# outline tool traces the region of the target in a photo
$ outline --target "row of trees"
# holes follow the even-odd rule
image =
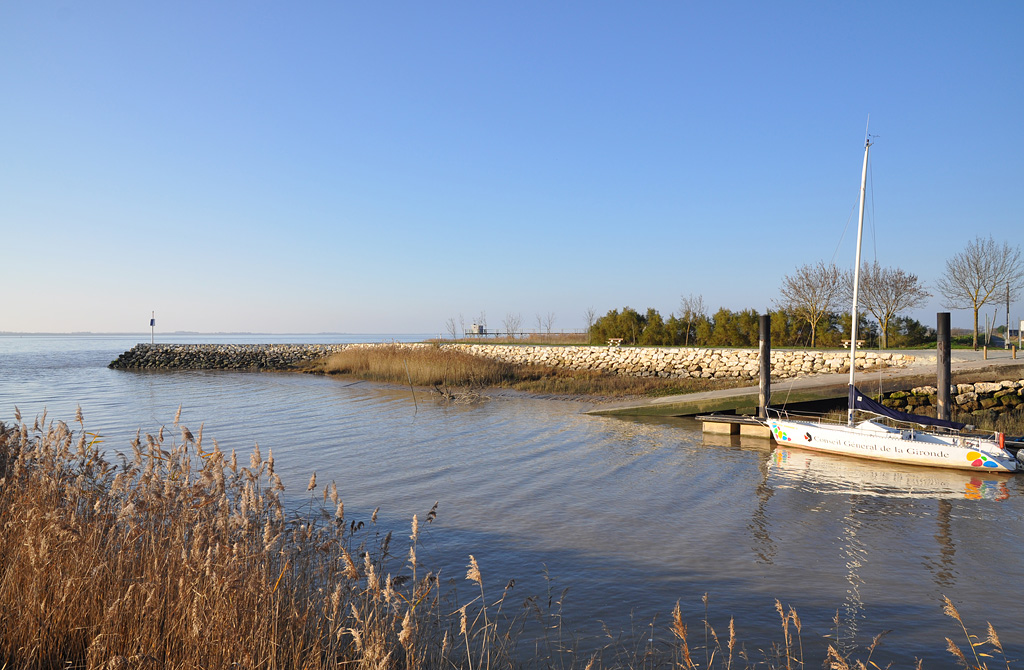
[[[852,271],[842,271],[833,264],[819,263],[815,265],[803,265],[791,275],[784,277],[777,306],[795,313],[810,327],[810,346],[814,347],[817,341],[817,330],[820,323],[843,306],[852,303],[854,280]],[[889,347],[890,326],[898,314],[906,310],[923,306],[931,295],[916,275],[897,268],[882,267],[876,262],[861,269],[858,293],[858,304],[866,312],[875,317],[883,348]],[[861,328],[858,322],[859,340]]]
[[[596,320],[590,329],[591,342],[602,343],[614,338],[628,345],[671,346],[718,346],[757,347],[759,339],[759,312],[753,308],[739,311],[720,308],[712,316],[696,310],[689,312],[682,305],[678,315],[673,313],[666,319],[652,307],[641,313],[629,307],[612,310]],[[770,312],[772,345],[779,347],[807,346],[811,336],[811,327],[803,316],[790,310],[781,309]],[[889,346],[913,346],[935,339],[935,331],[908,317],[893,317],[889,323]],[[850,334],[850,314],[831,311],[823,315],[817,325],[817,345],[825,347],[838,347]],[[859,339],[865,339],[867,346],[878,346],[879,328],[862,314],[858,325]]]
[[[1024,284],[1024,268],[1019,247],[978,237],[960,253],[947,260],[945,273],[937,282],[937,288],[945,299],[944,306],[953,309],[972,309],[974,319],[973,346],[978,347],[978,312],[989,301],[1005,296],[1007,303],[1017,299]],[[815,346],[818,324],[842,305],[851,303],[854,283],[852,271],[841,271],[833,264],[819,263],[815,265],[805,265],[784,278],[777,306],[794,312],[807,322],[811,329],[810,344]],[[923,306],[931,294],[915,274],[896,268],[882,267],[877,262],[862,267],[858,291],[858,305],[876,318],[883,347],[889,346],[890,325],[900,312]]]
[[[628,307],[610,312],[596,321],[592,310],[587,311],[587,322],[592,342],[616,338],[628,343],[644,345],[757,346],[759,336],[757,311],[752,309],[735,312],[722,308],[709,317],[702,295],[682,296],[678,314],[671,314],[667,320],[650,307],[644,315]],[[852,302],[854,287],[853,272],[840,270],[836,265],[821,263],[801,266],[784,278],[771,317],[773,346],[838,346],[843,339],[851,339],[851,317],[844,307]],[[856,293],[860,312],[858,319],[858,339],[865,339],[870,347],[914,346],[935,337],[933,330],[900,313],[923,306],[932,294],[918,276],[899,268],[883,267],[876,262],[862,266]],[[973,344],[978,347],[978,313],[982,306],[1005,295],[1007,303],[1018,298],[1024,286],[1024,268],[1019,247],[979,237],[946,262],[946,272],[937,282],[937,289],[944,296],[946,308],[972,310],[974,318]]]
[[[611,311],[599,319],[592,308],[584,312],[591,342],[618,338],[629,344],[688,346],[756,346],[758,341],[758,313],[752,309],[735,312],[722,308],[710,316],[701,294],[682,296],[678,312],[665,319],[652,307],[642,314],[629,307]],[[834,264],[820,263],[802,266],[783,278],[772,316],[772,342],[778,346],[838,346],[843,339],[851,339],[850,317],[846,306],[851,304],[855,282],[852,271],[841,270]],[[857,299],[862,313],[858,321],[858,338],[883,347],[916,345],[934,336],[930,329],[900,313],[923,306],[932,294],[918,276],[899,268],[884,267],[875,262],[861,267]],[[1007,304],[1019,297],[1024,285],[1024,271],[1020,248],[978,237],[946,262],[946,271],[935,284],[950,309],[972,309],[974,319],[973,344],[978,347],[978,313],[984,305],[1005,296]],[[502,323],[505,333],[512,337],[521,330],[522,316],[509,312]],[[537,332],[551,333],[556,315],[536,315]],[[454,317],[445,323],[450,336],[455,339],[458,329]],[[474,324],[486,329],[486,315],[482,312]],[[463,333],[467,333],[461,314],[458,321]]]

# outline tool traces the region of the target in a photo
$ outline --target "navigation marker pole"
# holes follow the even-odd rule
[[[151,345],[154,344],[155,334],[155,311],[153,311],[150,322],[151,330]]]

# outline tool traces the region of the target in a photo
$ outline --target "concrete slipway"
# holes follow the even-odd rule
[[[756,411],[759,390],[757,384],[747,387],[602,404],[589,410],[587,414],[631,416],[689,416],[732,411],[750,413]],[[990,350],[986,361],[981,351],[953,350],[951,357],[951,378],[952,384],[1024,379],[1024,360],[1016,358],[1008,350]],[[806,376],[772,382],[770,406],[777,407],[809,402],[846,399],[848,391],[849,374],[844,373]],[[857,372],[857,387],[865,393],[889,392],[936,384],[937,374],[936,353],[926,351],[919,354],[912,351],[918,359],[909,367]]]

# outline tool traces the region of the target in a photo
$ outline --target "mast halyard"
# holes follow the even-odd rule
[[[856,252],[853,286],[853,295],[851,317],[850,363],[849,379],[847,425],[852,427],[854,423],[853,417],[855,402],[855,369],[858,328],[858,299],[859,277],[861,262],[861,248],[864,218],[868,156],[871,142],[870,137],[866,139],[860,191],[859,216],[857,235]]]

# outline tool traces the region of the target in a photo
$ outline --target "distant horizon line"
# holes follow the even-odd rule
[[[161,335],[270,335],[277,336],[300,335],[355,335],[359,336],[370,335],[432,335],[431,333],[401,332],[364,332],[332,331],[304,332],[238,331],[214,331],[210,332],[196,331],[163,331]],[[66,331],[62,332],[52,331],[0,331],[0,336],[21,335],[58,335],[69,336],[92,335],[131,336],[150,334],[143,331]]]

